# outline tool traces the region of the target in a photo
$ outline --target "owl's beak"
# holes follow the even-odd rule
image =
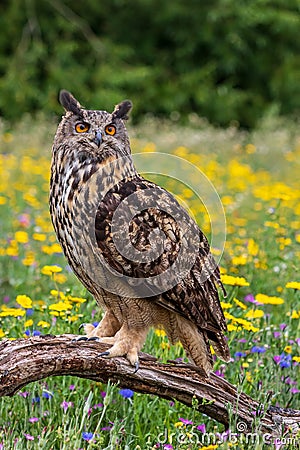
[[[95,134],[95,138],[94,141],[98,147],[99,147],[102,141],[102,133],[99,131],[98,130]]]

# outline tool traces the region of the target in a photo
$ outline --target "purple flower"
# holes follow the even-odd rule
[[[300,393],[300,390],[298,388],[294,387],[292,388],[291,388],[290,392],[291,394],[295,394]]]
[[[75,385],[70,385],[69,388],[71,391],[75,390]]]
[[[23,391],[25,392],[20,392],[17,394],[23,397],[24,398],[28,398],[26,397],[30,394],[29,393],[28,391]]]
[[[24,432],[24,436],[25,436],[27,440],[29,440],[33,441],[34,440],[34,436],[33,436],[29,434],[25,434]]]
[[[292,361],[292,356],[289,354],[282,353],[281,355],[275,355],[273,358],[274,361],[282,368],[287,368],[291,367]]]
[[[82,438],[87,441],[90,441],[92,438],[93,440],[94,434],[90,432],[83,432],[82,434]]]
[[[217,370],[213,373],[216,373],[214,374],[220,377],[224,377],[224,373],[223,373],[219,370]]]
[[[265,347],[253,346],[251,350],[252,353],[262,353],[266,352],[266,348]]]
[[[32,403],[40,403],[40,397],[38,396],[32,398]]]
[[[42,396],[43,398],[50,399],[53,397],[53,393],[52,393],[48,391],[43,391]]]
[[[111,426],[108,426],[101,428],[101,431],[109,431],[113,428]]]
[[[26,309],[26,316],[32,316],[34,312],[35,311],[31,308],[27,308],[29,309]]]
[[[26,330],[25,329],[24,334],[29,337],[31,333],[30,330]]]
[[[198,431],[199,430],[201,433],[205,434],[206,432],[206,427],[204,423],[202,424],[201,424],[196,427]]]
[[[61,404],[60,406],[63,408],[64,412],[65,414],[66,412],[69,407],[73,407],[74,406],[73,402],[68,402],[64,400]]]
[[[131,399],[133,397],[134,393],[132,390],[128,389],[121,389],[120,388],[119,393],[123,398]]]
[[[241,358],[246,356],[246,353],[244,352],[235,352],[234,357],[237,358]]]
[[[274,339],[275,337],[276,339],[281,337],[281,332],[277,331],[273,332]]]
[[[165,445],[164,445],[163,449],[166,450],[173,450],[174,448],[171,444],[167,444]]]
[[[32,334],[34,336],[40,336],[41,334],[42,333],[38,330],[34,330]]]
[[[247,339],[243,338],[240,339],[236,342],[241,343],[247,343]]]
[[[244,297],[244,301],[252,303],[256,305],[260,305],[260,303],[256,301],[253,295],[252,294],[248,294]]]
[[[284,323],[283,323],[279,325],[281,331],[282,331],[288,326]]]
[[[30,423],[33,423],[38,422],[39,419],[37,417],[33,417],[28,419]]]
[[[192,421],[187,419],[181,418],[179,418],[179,422],[180,421],[185,425],[192,425],[193,423]]]

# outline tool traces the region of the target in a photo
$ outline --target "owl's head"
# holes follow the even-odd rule
[[[62,90],[59,96],[59,100],[66,112],[59,125],[55,140],[57,144],[69,145],[67,147],[72,147],[74,152],[84,150],[91,154],[95,154],[100,155],[108,151],[123,155],[130,154],[130,148],[128,136],[124,122],[128,117],[128,113],[132,107],[132,103],[127,99],[116,106],[112,113],[99,110],[85,110],[70,92]]]

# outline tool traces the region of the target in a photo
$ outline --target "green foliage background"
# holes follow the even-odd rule
[[[2,0],[0,6],[0,114],[10,120],[17,120],[23,113],[40,111],[60,113],[57,103],[58,89],[65,88],[71,90],[87,107],[111,110],[114,103],[130,97],[135,103],[135,115],[137,119],[146,113],[186,119],[191,111],[206,117],[213,123],[224,125],[236,121],[245,127],[253,127],[261,117],[270,114],[294,115],[300,110],[300,48],[299,31],[300,27],[299,0],[174,0],[170,2],[158,0],[88,0],[76,2],[69,0]]]

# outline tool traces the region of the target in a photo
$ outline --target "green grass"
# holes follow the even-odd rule
[[[149,121],[130,131],[134,153],[162,152],[170,155],[160,160],[156,154],[141,160],[143,173],[152,172],[159,160],[158,171],[148,176],[177,195],[188,208],[208,236],[213,232],[218,244],[222,244],[222,222],[213,207],[208,208],[203,190],[203,174],[210,179],[225,208],[227,236],[224,253],[220,255],[220,245],[212,250],[220,262],[223,273],[233,277],[231,281],[239,285],[237,277],[244,277],[249,286],[227,285],[228,297],[222,300],[229,326],[228,337],[233,360],[227,365],[216,359],[214,370],[244,391],[263,403],[299,408],[299,290],[286,287],[287,282],[300,282],[299,267],[300,245],[300,206],[299,173],[300,153],[299,136],[294,125],[284,122],[263,125],[251,135],[234,129],[220,130],[194,119],[188,129],[156,121]],[[27,118],[12,132],[6,132],[3,123],[1,134],[0,173],[0,336],[13,339],[31,335],[37,332],[59,334],[66,332],[77,333],[80,322],[97,321],[101,316],[94,300],[69,270],[65,259],[57,246],[48,211],[48,185],[51,143],[56,126],[41,119],[35,123]],[[104,385],[77,378],[57,377],[30,384],[14,397],[0,399],[0,449],[43,449],[47,450],[108,449],[197,449],[202,447],[203,423],[210,434],[223,433],[223,426],[198,413],[196,409],[148,395],[135,394],[130,398],[122,397],[118,386]],[[166,337],[152,329],[143,350],[164,360],[185,357],[180,345],[170,346]],[[41,268],[52,265],[60,266],[61,272],[52,275],[42,274]],[[203,440],[208,448],[228,449],[235,445],[230,439],[212,448]],[[178,168],[173,154],[188,161],[194,166],[188,169],[182,160]],[[266,294],[265,303],[260,305],[251,302],[259,294]],[[237,448],[248,449],[249,445],[240,438]],[[235,418],[231,415],[231,433],[236,432]],[[255,449],[271,448],[260,441]],[[282,448],[295,448],[293,443],[286,442]],[[65,308],[60,311],[56,304],[61,300]],[[19,313],[7,308],[20,308]],[[190,425],[179,419],[190,420]],[[188,177],[189,187],[184,183]]]

